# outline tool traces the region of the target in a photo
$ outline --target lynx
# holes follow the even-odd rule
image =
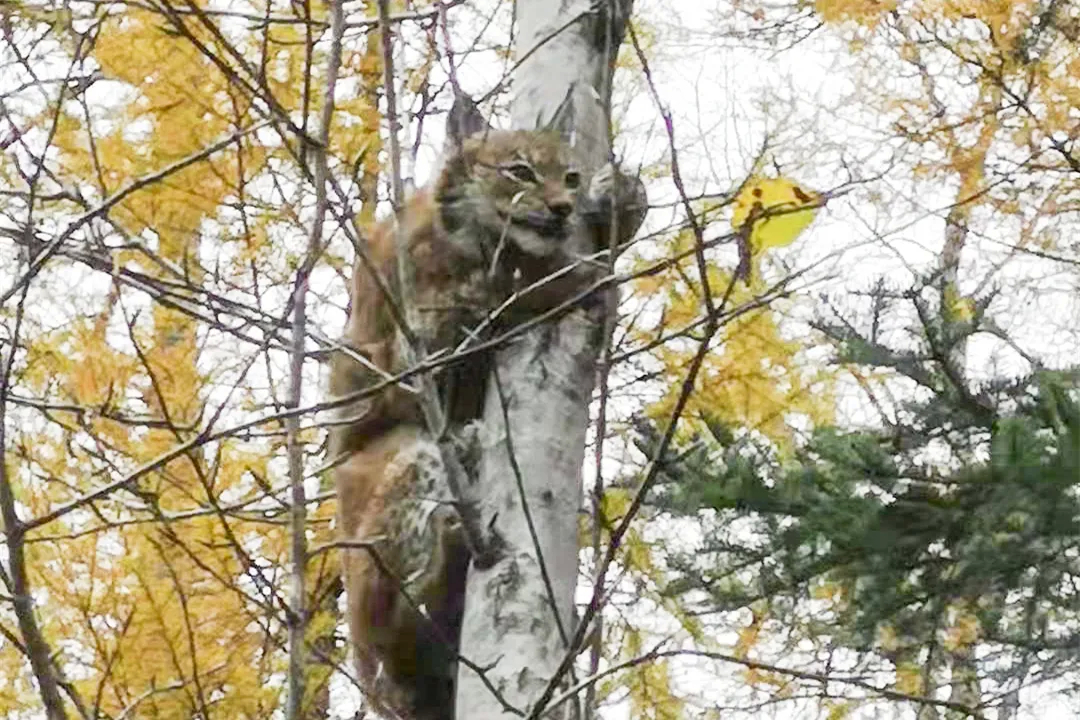
[[[344,408],[328,444],[338,491],[340,533],[345,540],[370,542],[374,551],[348,549],[343,562],[350,632],[358,677],[373,710],[403,720],[450,720],[453,716],[453,684],[469,554],[459,519],[441,482],[441,462],[430,435],[439,429],[425,428],[416,395],[391,385],[374,396]],[[411,263],[416,335],[428,352],[452,348],[516,290],[534,283],[571,261],[564,244],[583,222],[606,248],[605,230],[613,202],[620,202],[619,239],[629,240],[641,222],[645,206],[640,187],[609,168],[594,178],[587,193],[571,148],[556,131],[491,131],[474,113],[454,106],[451,149],[435,179],[406,203],[397,220],[376,226],[369,239],[369,256],[385,278],[395,278],[395,234],[403,236]],[[388,373],[406,369],[394,317],[370,273],[358,262],[352,278],[352,305],[343,343]],[[480,415],[487,371],[483,357],[439,372],[436,381],[450,426],[458,428]],[[331,362],[330,394],[336,398],[370,386],[379,379],[369,367],[345,353],[336,353]],[[552,308],[582,285],[580,277],[521,295],[513,319]],[[624,185],[632,188],[630,202],[614,194]]]

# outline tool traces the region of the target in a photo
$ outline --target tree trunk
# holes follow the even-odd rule
[[[485,678],[463,664],[458,671],[457,718],[472,720],[505,719],[505,703],[526,712],[544,690],[567,653],[578,564],[578,515],[581,502],[580,476],[603,317],[614,308],[594,306],[591,310],[577,309],[553,323],[538,328],[497,354],[494,373],[488,382],[478,486],[482,519],[505,544],[495,566],[469,571],[460,655],[483,669]],[[571,102],[574,147],[593,170],[609,159],[607,107],[610,97],[610,73],[631,1],[594,3],[517,0],[517,58],[525,58],[514,77],[513,126],[528,129],[545,126],[561,106]],[[582,235],[574,240],[584,252],[590,241]],[[556,712],[546,717],[567,717]]]

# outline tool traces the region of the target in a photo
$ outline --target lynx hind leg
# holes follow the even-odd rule
[[[394,602],[395,589],[380,570],[371,551],[361,547],[343,549],[342,568],[346,597],[346,617],[357,680],[364,693],[367,707],[381,715],[397,718],[394,708],[404,706],[404,700],[392,688],[380,687],[382,656],[387,650],[379,644],[378,618],[385,615]],[[405,439],[400,434],[392,433],[368,443],[363,449],[349,453],[346,459],[333,469],[338,498],[338,527],[341,541],[370,543],[383,562],[392,563],[394,559],[387,556],[384,543],[379,540],[390,531],[385,521],[386,469],[395,453],[397,445]]]
[[[457,673],[457,657],[464,606],[466,577],[470,558],[463,528],[457,512],[448,506],[442,506],[432,514],[429,528],[435,544],[420,582],[413,584],[414,597],[422,602],[428,617],[418,624],[416,663],[417,691],[413,699],[416,720],[451,720],[454,701],[454,683]]]
[[[343,565],[350,635],[358,679],[373,709],[386,716],[411,720],[449,720],[448,709],[452,707],[452,683],[464,579],[468,558],[463,541],[456,543],[461,528],[455,512],[446,502],[441,462],[436,446],[418,425],[402,425],[369,441],[335,469],[339,502],[339,524],[343,540],[371,542],[374,553],[362,548],[345,550]],[[437,629],[416,610],[419,605],[437,618]]]

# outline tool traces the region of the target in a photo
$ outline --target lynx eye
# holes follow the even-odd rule
[[[579,188],[581,181],[581,174],[576,171],[567,171],[564,178],[564,183],[567,188],[572,190]]]
[[[503,166],[501,170],[503,174],[517,181],[525,183],[538,183],[539,179],[534,169],[528,164],[524,162],[517,162]]]

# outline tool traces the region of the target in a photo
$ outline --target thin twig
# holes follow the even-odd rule
[[[466,476],[451,439],[445,437],[447,427],[444,410],[440,404],[437,390],[430,374],[422,374],[417,378],[421,386],[420,405],[428,431],[439,439],[437,443],[445,471],[448,486],[462,521],[462,525],[474,563],[483,566],[491,565],[493,549],[487,539],[478,509],[466,497]],[[390,130],[389,134],[392,200],[395,211],[401,211],[404,199],[404,190],[401,174],[400,146],[398,140],[398,128],[391,32],[387,0],[379,0],[378,7],[382,40],[384,87]],[[395,231],[397,266],[401,304],[404,308],[407,323],[403,330],[413,326],[412,269],[402,222],[398,222]],[[411,339],[406,333],[406,342],[400,344],[409,366],[416,365],[416,358],[424,355],[425,349],[421,339],[413,333]]]
[[[640,64],[648,89],[663,120],[669,144],[670,164],[672,179],[682,203],[695,240],[695,258],[707,316],[715,315],[715,310],[708,270],[708,263],[704,253],[704,231],[697,219],[697,214],[690,203],[681,174],[675,138],[675,128],[671,113],[663,104],[653,79],[648,61],[636,35],[633,24],[628,22],[627,26],[628,34]]]
[[[4,303],[32,280],[74,232],[92,220],[107,213],[128,196],[192,165],[227,147],[238,139],[256,131],[270,123],[264,121],[230,135],[200,151],[167,166],[160,170],[132,181],[94,208],[85,212],[73,221],[35,256],[27,269],[0,298],[0,306]]]
[[[293,17],[282,15],[257,15],[240,11],[204,9],[202,13],[209,17],[217,17],[247,21],[252,24],[247,28],[253,30],[273,25],[309,25],[314,28],[325,28],[332,23],[303,17]],[[440,11],[464,4],[465,0],[447,0],[426,9],[408,12],[395,13],[389,16],[390,22],[396,24],[417,21],[425,21],[437,15]],[[108,7],[128,6],[162,15],[161,7],[136,0],[84,0],[82,4]],[[345,29],[368,29],[378,25],[379,21],[377,17],[366,17],[342,23]],[[26,10],[50,11],[54,9],[52,5],[25,5]],[[176,15],[196,15],[195,11],[189,9],[175,8]]]
[[[320,119],[316,132],[317,143],[308,148],[314,161],[314,185],[316,204],[305,260],[297,272],[294,288],[290,390],[286,406],[295,409],[301,404],[307,318],[306,314],[308,285],[310,274],[323,250],[323,234],[328,205],[327,180],[329,173],[327,156],[334,105],[334,95],[341,57],[344,22],[342,0],[329,0],[331,39],[327,62],[327,76]],[[289,688],[285,714],[287,720],[298,720],[302,717],[305,686],[305,634],[307,622],[305,580],[307,560],[307,515],[304,481],[304,448],[300,440],[300,416],[291,416],[286,421],[289,473],[291,489],[290,528],[291,583],[289,625]]]
[[[548,714],[563,703],[571,699],[583,689],[594,685],[605,678],[627,669],[669,658],[689,657],[706,659],[738,665],[747,668],[822,684],[836,683],[858,688],[890,700],[916,703],[921,705],[938,707],[958,711],[977,720],[982,720],[985,716],[976,708],[957,702],[903,692],[893,689],[876,685],[854,677],[810,672],[756,661],[730,654],[692,649],[662,650],[666,640],[657,645],[652,651],[615,665],[582,680],[554,698],[543,714]]]

